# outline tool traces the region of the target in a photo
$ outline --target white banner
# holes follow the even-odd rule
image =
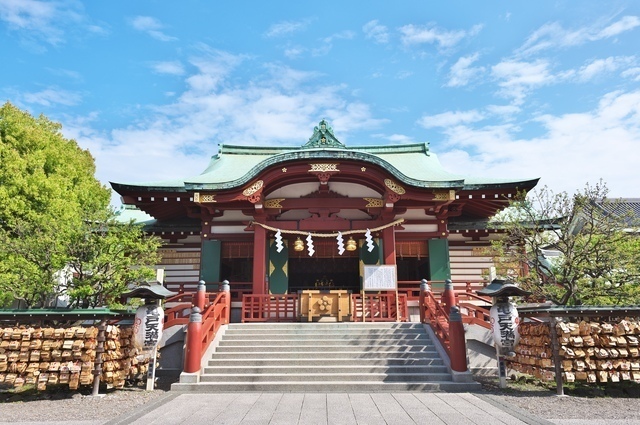
[[[518,326],[519,322],[519,317],[515,304],[509,302],[505,303],[498,303],[493,306],[490,311],[490,320],[494,341],[498,352],[503,355],[512,355],[519,340]]]
[[[154,349],[160,340],[162,335],[164,316],[163,310],[160,306],[154,305],[145,305],[137,308],[133,329],[134,334],[133,339],[134,346],[146,351]]]

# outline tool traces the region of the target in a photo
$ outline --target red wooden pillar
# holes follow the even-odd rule
[[[197,289],[195,301],[193,304],[198,307],[200,311],[204,311],[205,307],[206,290],[205,281],[200,279]]]
[[[450,352],[450,362],[452,371],[463,372],[467,371],[467,357],[465,333],[460,312],[458,307],[455,306],[451,308],[449,315],[449,330]]]
[[[201,311],[197,306],[193,306],[187,329],[186,342],[185,356],[184,371],[188,373],[197,373],[200,369],[202,354],[202,318]]]
[[[254,225],[254,235],[253,268],[253,278],[252,293],[257,295],[266,293],[265,280],[267,270],[266,263],[266,229],[258,225]]]
[[[224,319],[224,324],[229,324],[230,322],[231,300],[230,285],[228,280],[224,280],[220,287],[220,291],[224,293],[225,310]]]
[[[449,279],[445,280],[444,290],[442,294],[441,300],[444,311],[448,314],[452,307],[456,306],[456,299],[452,281]]]
[[[386,228],[382,230],[384,265],[396,265],[395,234],[395,228],[392,226]]]

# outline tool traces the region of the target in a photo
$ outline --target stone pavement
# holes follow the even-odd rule
[[[233,393],[196,394],[190,393],[171,393],[137,412],[107,421],[107,425],[132,424],[183,424],[302,425],[349,425],[354,424],[371,425],[396,424],[400,425],[419,424],[437,425],[442,424],[462,425],[479,424],[552,424],[547,421],[495,404],[479,395],[467,393],[258,393]]]

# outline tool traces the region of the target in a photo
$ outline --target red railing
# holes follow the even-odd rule
[[[217,332],[223,324],[229,324],[231,304],[229,292],[225,291],[220,291],[212,300],[205,297],[203,293],[197,293],[195,297],[197,305],[193,305],[191,317],[187,327],[185,350],[185,358],[184,371],[188,373],[196,373],[200,368],[203,355],[215,337]],[[203,300],[204,297],[205,302],[197,302]]]
[[[397,306],[395,293],[389,293],[387,294],[365,294],[364,302],[361,294],[352,294],[352,315],[354,321],[371,322],[383,322],[408,321],[409,317],[406,294],[399,294]]]
[[[431,327],[450,357],[451,357],[451,352],[449,330],[449,316],[444,310],[442,306],[430,291],[425,291],[421,293],[420,300],[420,318],[422,323],[428,323]]]
[[[252,289],[252,282],[235,282],[230,283],[231,302],[241,302],[243,295],[251,293]],[[188,294],[195,293],[197,290],[198,282],[190,282],[186,283],[182,282],[167,282],[164,286],[168,289],[179,294]],[[206,284],[206,286],[210,287],[212,286],[218,290],[217,286],[221,284],[221,282],[212,283]]]
[[[478,325],[487,329],[491,330],[490,319],[490,309],[492,305],[492,300],[488,297],[482,297],[470,292],[457,294],[456,298],[460,301],[457,304],[461,312],[463,323]],[[463,300],[467,301],[469,302],[463,302]]]
[[[191,312],[191,308],[195,302],[195,298],[196,292],[183,293],[167,298],[165,301],[166,308],[164,314],[165,315],[164,324],[165,329],[178,325],[186,325],[189,321],[189,316]],[[205,303],[204,308],[206,308],[211,304],[212,304],[218,295],[218,293],[205,293]]]
[[[242,322],[291,322],[299,320],[298,299],[297,294],[270,295],[271,294],[257,295],[248,295],[244,294],[242,300]]]
[[[202,314],[201,347],[202,353],[205,353],[208,347],[215,337],[216,333],[222,325],[229,323],[230,313],[230,298],[228,293],[223,291],[216,295],[212,302],[205,306],[205,310]]]
[[[419,300],[420,294],[420,287],[421,281],[398,281],[398,292],[406,294],[408,300],[413,301]],[[476,291],[484,288],[485,284],[484,282],[473,282],[466,280],[453,280],[454,290],[455,294],[475,294]],[[437,295],[441,295],[444,290],[445,280],[435,280],[433,281],[428,281],[432,292]]]

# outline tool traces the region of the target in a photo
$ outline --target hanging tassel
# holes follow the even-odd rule
[[[368,247],[368,252],[372,252],[375,247],[371,233],[371,232],[368,228],[365,235],[367,247]]]
[[[281,231],[279,228],[275,235],[275,240],[277,249],[276,249],[279,254],[283,249],[284,247],[282,240]]]
[[[312,237],[310,233],[309,233],[306,239],[307,243],[307,247],[309,257],[313,256],[314,252],[315,252]]]
[[[343,255],[345,249],[343,237],[341,233],[342,232],[338,232],[337,240],[338,250],[339,255]]]

